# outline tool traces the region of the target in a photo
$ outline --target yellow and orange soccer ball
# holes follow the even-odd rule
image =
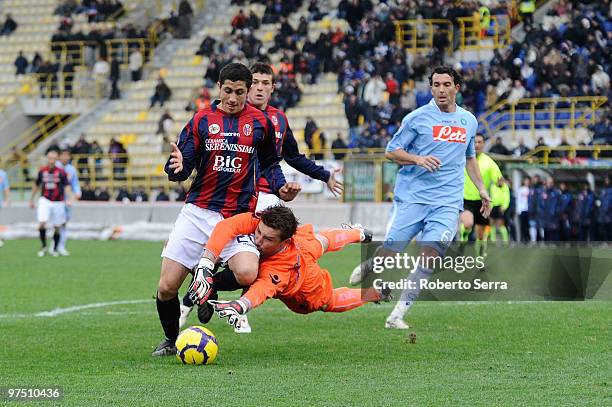
[[[215,361],[218,351],[218,342],[213,332],[202,326],[191,326],[180,333],[176,341],[177,354],[176,355],[177,360],[184,364],[199,365],[206,364],[211,364]]]

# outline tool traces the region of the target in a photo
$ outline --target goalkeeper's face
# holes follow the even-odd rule
[[[268,226],[261,222],[260,221],[255,231],[255,245],[263,257],[271,256],[281,250],[287,240],[281,240],[281,231]]]
[[[241,111],[245,106],[248,89],[244,81],[235,81],[225,80],[223,84],[219,84],[220,106],[223,111],[229,114],[235,114]]]

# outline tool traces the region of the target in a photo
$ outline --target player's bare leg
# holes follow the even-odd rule
[[[180,309],[178,295],[178,291],[181,285],[189,273],[189,269],[176,261],[163,257],[156,301],[158,314],[166,339],[162,341],[152,353],[153,356],[174,355],[176,351],[175,342],[179,332],[179,325]]]

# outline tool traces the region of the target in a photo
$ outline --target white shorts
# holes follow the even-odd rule
[[[176,261],[191,270],[198,264],[204,252],[204,247],[210,236],[214,228],[223,218],[220,213],[201,208],[192,204],[188,203],[183,206],[176,220],[174,227],[160,256]],[[220,256],[223,261],[227,261],[236,254],[240,252],[249,252],[255,254],[259,257],[259,252],[251,239],[238,236],[225,246]]]
[[[54,226],[59,226],[63,225],[66,221],[66,216],[65,201],[51,201],[41,196],[38,200],[37,213],[37,221],[40,223],[50,223]]]
[[[277,195],[271,194],[263,192],[259,192],[258,199],[255,212],[259,212],[270,207],[279,205],[282,201]]]

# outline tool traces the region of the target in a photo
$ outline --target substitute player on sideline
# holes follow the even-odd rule
[[[285,160],[289,165],[308,176],[326,183],[330,191],[335,195],[340,195],[344,189],[342,183],[336,179],[337,170],[330,173],[324,167],[317,164],[300,153],[297,142],[291,130],[287,116],[280,110],[268,104],[274,90],[275,82],[274,71],[270,65],[263,63],[255,63],[250,68],[253,78],[251,87],[248,93],[247,100],[249,104],[264,112],[270,119],[275,129],[277,155]],[[272,193],[268,179],[270,172],[269,170],[263,173],[259,180],[258,187],[259,191],[256,212],[278,204],[282,201],[277,195]],[[216,299],[216,291],[232,291],[243,288],[237,282],[231,270],[227,268],[215,274],[212,286],[211,298]],[[194,305],[187,294],[182,299],[180,325],[183,326]],[[212,315],[212,309],[208,303],[198,308],[198,319],[203,323],[207,323]],[[251,328],[245,315],[235,332],[240,333],[251,333]],[[238,239],[253,239],[245,236]]]
[[[56,164],[58,157],[58,152],[55,150],[51,150],[46,153],[47,165],[40,168],[36,181],[32,188],[32,192],[30,200],[30,207],[35,209],[34,199],[40,188],[41,194],[38,200],[37,211],[37,220],[39,223],[39,231],[41,244],[41,248],[38,252],[38,257],[43,257],[47,251],[46,230],[46,226],[49,221],[54,226],[53,245],[48,251],[53,257],[58,256],[58,250],[60,235],[60,228],[65,223],[66,205],[71,205],[71,199],[67,192],[69,184],[66,174],[63,169],[59,168]]]
[[[73,200],[80,200],[82,194],[79,182],[77,170],[71,163],[71,154],[70,149],[66,148],[61,150],[59,157],[58,167],[63,169],[66,174],[71,189]],[[71,254],[66,250],[67,234],[67,224],[70,220],[72,215],[72,205],[66,205],[65,208],[66,213],[65,217],[65,221],[60,230],[60,238],[57,251],[60,256],[68,256]]]
[[[386,148],[386,157],[401,165],[394,190],[393,210],[388,225],[384,244],[377,252],[376,256],[392,256],[404,250],[409,242],[420,232],[421,259],[434,258],[443,254],[456,233],[459,213],[463,205],[463,171],[464,167],[478,189],[482,202],[481,212],[486,218],[490,211],[490,198],[483,184],[475,157],[474,140],[478,124],[476,118],[468,111],[456,105],[455,97],[461,85],[461,76],[451,67],[442,66],[435,68],[429,78],[433,99],[426,105],[408,114]],[[410,327],[402,320],[420,292],[419,283],[415,290],[405,290],[385,323],[385,328],[404,329]],[[373,271],[371,259],[356,267],[350,278],[351,284],[357,284]],[[429,278],[433,271],[427,264],[420,264],[409,279],[416,281]]]
[[[366,289],[334,288],[330,274],[318,265],[317,261],[324,253],[339,250],[351,243],[367,242],[371,241],[371,233],[360,228],[346,229],[331,229],[315,234],[312,225],[298,226],[298,222],[293,213],[288,207],[276,206],[264,210],[258,215],[248,214],[240,214],[222,221],[216,226],[206,246],[205,256],[214,263],[225,246],[237,235],[254,234],[255,244],[261,255],[260,265],[257,279],[239,300],[229,301],[209,300],[220,317],[227,317],[230,324],[239,327],[244,315],[270,298],[278,298],[290,309],[296,313],[305,314],[317,311],[330,312],[345,312],[369,302],[384,300],[383,295],[373,288]]]
[[[165,167],[165,171],[171,181],[185,181],[195,167],[197,172],[182,209],[162,253],[162,263],[157,295],[157,308],[161,324],[166,337],[153,352],[153,356],[173,355],[176,351],[175,342],[179,332],[180,306],[178,296],[178,290],[191,269],[197,266],[190,288],[210,287],[212,276],[205,273],[201,260],[205,244],[216,224],[224,218],[240,213],[254,210],[260,166],[278,165],[274,140],[274,128],[269,119],[260,111],[246,104],[246,96],[252,80],[252,75],[247,67],[239,63],[230,63],[221,70],[218,82],[220,101],[216,101],[208,108],[197,112],[183,129]],[[240,285],[249,285],[256,279],[258,264],[258,251],[252,242],[234,240],[221,252],[221,257],[226,258]],[[287,200],[298,193],[285,183],[279,167],[272,181],[278,182],[272,187]]]

